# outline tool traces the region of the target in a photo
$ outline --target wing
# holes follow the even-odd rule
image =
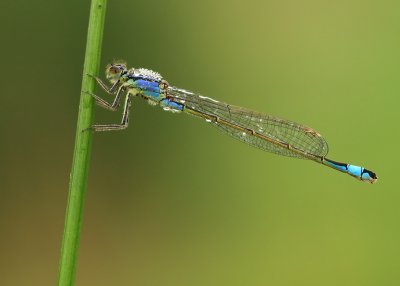
[[[285,156],[301,158],[308,158],[308,154],[312,156],[323,157],[328,153],[328,145],[324,138],[317,132],[311,128],[294,122],[282,119],[269,115],[260,113],[244,108],[231,105],[181,89],[174,87],[168,87],[168,93],[172,100],[185,106],[184,110],[194,115],[204,118],[214,126],[225,133],[241,141],[266,151]]]

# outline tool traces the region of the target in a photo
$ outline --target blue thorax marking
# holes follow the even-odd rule
[[[144,96],[148,97],[153,100],[158,101],[162,100],[165,96],[163,92],[161,90],[159,86],[159,83],[155,81],[150,81],[145,79],[139,78],[133,78],[132,76],[131,80],[133,81],[133,86],[141,90]]]
[[[135,81],[136,85],[136,87],[144,91],[155,92],[161,93],[160,92],[160,90],[158,82],[149,81],[147,80],[139,79]]]

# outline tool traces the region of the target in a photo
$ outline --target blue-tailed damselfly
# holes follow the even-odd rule
[[[175,112],[184,112],[204,119],[225,133],[248,144],[266,151],[281,155],[305,159],[309,159],[334,169],[348,174],[362,181],[373,183],[378,179],[375,173],[362,167],[334,161],[326,158],[328,151],[328,145],[324,138],[313,129],[297,123],[224,103],[189,91],[171,86],[163,79],[159,73],[146,69],[127,69],[126,63],[114,63],[106,66],[106,77],[113,86],[109,87],[100,79],[95,77],[99,85],[108,93],[115,97],[112,105],[96,95],[91,94],[95,99],[97,104],[104,108],[114,111],[118,108],[121,96],[125,95],[123,116],[120,124],[93,125],[91,129],[95,131],[102,131],[121,130],[127,128],[129,119],[129,111],[133,97],[139,96],[146,100],[153,105],[160,105],[165,110]]]

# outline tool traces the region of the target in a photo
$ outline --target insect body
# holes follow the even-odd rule
[[[159,73],[146,69],[128,69],[124,63],[114,63],[106,66],[106,76],[111,84],[110,88],[100,79],[95,77],[98,84],[108,93],[115,98],[111,104],[96,95],[91,94],[95,99],[97,104],[104,108],[115,111],[119,105],[122,95],[125,95],[122,120],[120,124],[93,125],[91,129],[95,131],[102,131],[121,130],[128,127],[130,110],[132,97],[140,96],[153,105],[160,105],[165,110],[175,112],[184,112],[204,119],[225,133],[243,142],[266,151],[281,155],[311,160],[348,174],[362,181],[373,183],[378,179],[375,173],[362,167],[334,161],[326,158],[328,151],[328,145],[324,138],[316,131],[309,127],[290,121],[282,119],[269,115],[252,111],[248,109],[227,104],[186,90],[171,86],[163,79]]]

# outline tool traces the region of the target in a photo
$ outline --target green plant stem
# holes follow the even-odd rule
[[[84,198],[87,181],[91,147],[92,135],[90,131],[83,131],[91,126],[93,113],[93,98],[84,92],[93,92],[94,88],[94,80],[86,74],[98,74],[99,67],[104,23],[107,0],[92,0],[91,4],[88,31],[81,92],[77,125],[75,145],[69,188],[68,200],[66,212],[64,231],[61,253],[58,284],[60,286],[69,286],[74,284],[79,243],[83,209]]]

